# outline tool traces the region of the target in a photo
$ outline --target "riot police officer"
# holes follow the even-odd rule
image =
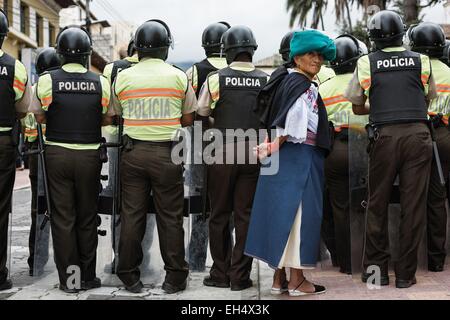
[[[112,86],[115,80],[117,75],[120,71],[128,68],[138,63],[139,61],[136,50],[134,46],[134,38],[131,38],[126,52],[128,56],[124,56],[119,60],[115,61],[105,66],[103,74],[109,81]]]
[[[221,57],[221,45],[220,41],[222,36],[231,26],[226,22],[219,22],[211,24],[204,29],[202,36],[202,46],[205,51],[206,58],[200,62],[196,63],[186,71],[190,82],[196,93],[197,99],[201,88],[207,77],[210,73],[227,67],[227,63],[225,57]]]
[[[350,35],[344,34],[335,39],[336,51],[336,59],[330,62],[336,76],[320,85],[319,91],[327,110],[329,121],[333,122],[334,128],[334,142],[332,150],[326,160],[325,165],[326,188],[328,192],[331,209],[329,213],[324,213],[324,216],[332,215],[332,220],[334,227],[335,243],[332,247],[336,247],[336,259],[342,273],[351,274],[351,254],[349,198],[348,137],[348,125],[349,115],[352,111],[352,104],[346,99],[343,96],[345,90],[352,77],[358,58],[367,53],[367,48],[361,46],[357,39]]]
[[[8,231],[9,215],[12,209],[12,197],[15,178],[15,172],[16,146],[18,142],[18,131],[12,129],[17,126],[17,120],[25,117],[30,102],[31,94],[31,90],[28,84],[28,79],[26,69],[22,63],[4,52],[0,49],[0,91],[0,291],[12,288],[12,282],[8,279],[7,258]],[[6,13],[0,9],[0,48],[2,47],[3,43],[9,32],[9,25]]]
[[[184,72],[165,62],[168,56],[168,51],[173,42],[172,35],[168,26],[162,20],[149,20],[139,27],[135,35],[135,46],[140,62],[134,66],[118,73],[114,86],[115,108],[117,114],[121,114],[124,120],[124,149],[122,154],[121,167],[122,200],[121,213],[121,228],[119,246],[119,260],[117,273],[128,291],[139,293],[143,287],[140,277],[139,267],[143,258],[141,246],[145,231],[147,213],[149,212],[149,195],[152,190],[156,211],[156,219],[161,252],[165,267],[166,274],[162,289],[167,293],[171,294],[185,289],[188,272],[188,265],[185,260],[183,219],[184,193],[182,167],[171,160],[172,139],[181,126],[189,126],[193,123],[196,100],[195,94]]]
[[[35,99],[30,108],[39,123],[46,123],[46,148],[45,152],[48,177],[50,201],[52,208],[51,226],[55,259],[60,281],[59,288],[69,294],[101,286],[100,279],[96,277],[96,251],[98,242],[97,227],[97,207],[101,165],[100,152],[101,126],[112,122],[108,110],[110,95],[110,87],[107,79],[87,70],[88,60],[92,51],[92,41],[87,31],[79,27],[70,26],[61,30],[57,38],[57,52],[61,59],[62,67],[41,75],[37,84]],[[76,283],[68,283],[72,280],[70,276],[72,266],[78,266],[81,274],[81,287],[77,287]]]
[[[209,75],[200,93],[198,114],[203,117],[211,116],[214,120],[213,127],[223,133],[227,141],[223,146],[216,149],[216,155],[223,155],[223,159],[227,159],[231,153],[235,155],[232,163],[221,164],[217,161],[208,167],[208,190],[211,207],[211,213],[209,221],[210,247],[211,254],[214,262],[209,275],[203,282],[205,286],[221,287],[226,288],[231,286],[231,290],[242,290],[252,286],[250,275],[252,263],[252,258],[244,255],[244,250],[253,199],[259,173],[259,167],[257,163],[252,164],[249,154],[253,143],[256,147],[257,141],[246,139],[230,140],[227,136],[227,129],[260,129],[259,118],[254,111],[259,91],[267,81],[267,74],[255,68],[252,62],[252,57],[258,46],[251,30],[245,26],[234,26],[222,35],[222,44],[229,67],[218,71]],[[236,243],[233,248],[229,228],[230,218],[233,213],[236,238]],[[246,150],[246,155],[236,155],[235,150]]]
[[[31,205],[31,220],[32,222],[29,237],[29,256],[28,261],[30,275],[34,275],[34,258],[35,246],[36,228],[37,206],[38,166],[38,159],[37,155],[28,155],[29,177],[31,185],[32,198]],[[56,51],[53,47],[41,49],[36,58],[36,71],[39,76],[46,72],[60,67],[61,63]],[[29,112],[23,121],[25,145],[27,150],[34,150],[38,148],[38,140],[37,123],[33,113]],[[36,83],[33,87],[33,93],[36,94]],[[44,265],[37,265],[37,269],[41,269]],[[36,274],[40,274],[40,270],[36,270]],[[45,262],[48,259],[44,259]]]
[[[368,25],[370,38],[375,44],[377,50],[360,58],[354,75],[344,96],[353,104],[354,114],[369,114],[371,147],[369,161],[368,204],[366,214],[366,223],[363,283],[371,276],[368,272],[376,265],[381,271],[380,285],[389,285],[388,270],[389,252],[388,231],[388,207],[393,184],[397,174],[400,178],[400,202],[402,210],[399,233],[399,256],[395,266],[396,288],[407,288],[416,283],[417,256],[426,216],[426,192],[432,157],[432,147],[430,131],[427,125],[427,105],[429,100],[435,97],[435,89],[431,74],[430,60],[427,56],[409,51],[402,47],[405,27],[400,16],[392,11],[385,10],[375,14],[370,20]],[[364,104],[368,98],[370,102],[370,108]]]
[[[201,89],[207,77],[210,73],[227,67],[227,63],[225,57],[221,57],[221,45],[220,41],[222,36],[231,26],[226,22],[211,23],[203,32],[202,37],[202,46],[205,51],[206,59],[195,64],[186,71],[190,82],[194,89],[198,98]],[[192,228],[191,237],[189,245],[189,266],[190,270],[203,272],[205,269],[205,264],[207,256],[208,238],[208,234],[207,223],[202,215],[192,215]],[[206,185],[203,179],[206,179],[204,166],[199,164],[191,164],[189,169],[186,173],[186,178],[189,182],[189,186],[198,190],[202,193],[206,192]],[[204,201],[207,200],[206,196],[203,196]]]
[[[437,98],[433,99],[429,106],[428,113],[435,128],[435,138],[439,152],[440,159],[445,183],[448,183],[450,167],[450,131],[448,127],[448,120],[450,113],[450,68],[438,59],[443,56],[445,45],[445,35],[441,27],[437,24],[430,22],[424,22],[414,27],[408,32],[410,41],[411,50],[430,56],[433,75],[437,89]],[[447,190],[445,186],[441,184],[437,166],[433,160],[429,186],[427,206],[428,207],[427,218],[428,270],[436,272],[443,271],[446,255],[447,212],[446,208]]]

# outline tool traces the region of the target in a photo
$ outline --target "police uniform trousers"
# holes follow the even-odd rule
[[[121,187],[122,191],[121,228],[119,244],[119,258],[117,274],[126,286],[132,286],[140,280],[140,272],[139,268],[143,260],[142,243],[145,234],[147,215],[150,211],[149,204],[149,196],[152,191],[156,214],[156,220],[161,254],[166,272],[165,282],[175,286],[182,286],[187,277],[189,268],[185,258],[185,249],[183,224],[184,190],[182,171],[182,165],[174,164],[171,159],[171,148],[172,142],[148,142],[133,140],[133,145],[131,149],[126,147],[122,152],[121,167]]]
[[[369,172],[368,205],[366,215],[366,227],[364,265],[365,270],[372,265],[380,266],[382,276],[387,276],[388,272],[389,248],[388,221],[388,207],[395,179],[398,174],[400,181],[399,187],[400,195],[401,215],[399,231],[399,253],[398,260],[395,265],[395,273],[398,280],[412,280],[417,269],[418,249],[424,232],[426,215],[427,192],[432,156],[432,144],[429,129],[425,123],[406,123],[402,124],[385,125],[379,128],[379,137],[374,143],[369,155]]]
[[[12,140],[10,136],[0,136],[0,284],[6,281],[8,276],[8,270],[6,266],[8,250],[7,251],[8,241],[8,231],[9,217],[12,207],[12,195],[15,181],[16,159],[16,149],[12,144]]]
[[[38,155],[29,155],[28,157],[29,177],[31,185],[31,191],[32,195],[31,202],[31,225],[29,237],[29,257],[27,261],[31,271],[34,267],[35,244],[36,230],[37,208],[38,195],[37,193],[38,183]],[[33,142],[26,142],[28,152],[29,151],[37,149],[38,145],[38,140]]]
[[[101,165],[100,150],[73,150],[58,146],[47,145],[45,153],[50,196],[52,209],[51,226],[55,261],[58,271],[60,284],[66,285],[68,276],[73,272],[66,273],[69,266],[80,266],[81,281],[92,281],[96,276],[96,253],[98,241],[97,228],[97,207],[99,191]]]
[[[242,142],[228,143],[221,148],[216,150],[216,155],[223,155],[223,164],[213,164],[208,167],[208,191],[211,207],[211,214],[209,220],[210,251],[213,259],[213,263],[210,273],[211,278],[220,282],[230,282],[236,286],[249,281],[253,258],[244,255],[245,244],[250,220],[250,216],[259,174],[259,163],[252,164],[248,161],[252,148],[252,144],[256,146],[256,142],[240,141]],[[235,229],[235,246],[232,245],[232,235],[230,231],[230,219],[232,215]],[[245,159],[242,159],[243,153],[238,156],[237,150],[246,150]],[[226,164],[227,157],[231,160],[231,164]],[[238,157],[240,161],[241,165],[237,163]],[[234,152],[234,161],[231,153]]]
[[[432,165],[428,195],[427,228],[428,252],[428,265],[430,269],[445,265],[446,251],[447,216],[446,201],[448,194],[448,189],[441,185],[435,160],[433,160]],[[447,186],[449,182],[450,160],[450,132],[449,128],[442,125],[435,129],[435,138],[438,148],[442,169]]]
[[[348,132],[345,130],[339,133],[336,133],[332,150],[325,161],[325,178],[332,218],[332,223],[334,226],[334,230],[336,250],[336,259],[342,273],[351,273],[351,247],[350,224],[349,190],[348,143]]]

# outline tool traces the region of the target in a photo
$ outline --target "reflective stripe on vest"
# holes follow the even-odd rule
[[[116,81],[115,90],[122,108],[122,116],[124,120],[124,133],[134,139],[146,141],[166,141],[171,140],[175,133],[181,126],[182,110],[188,84],[187,76],[180,70],[158,59],[150,59],[142,61],[131,69],[124,70],[118,74]]]

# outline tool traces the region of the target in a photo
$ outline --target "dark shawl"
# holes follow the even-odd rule
[[[293,73],[286,75],[279,85],[275,94],[267,122],[270,123],[270,128],[280,127],[284,128],[288,111],[289,111],[299,97],[309,89],[311,85],[311,81],[304,75],[294,71]],[[318,147],[322,148],[328,153],[331,148],[331,135],[327,112],[321,97],[319,93],[318,97],[319,119],[316,142]]]

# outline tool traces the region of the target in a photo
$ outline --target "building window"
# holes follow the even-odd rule
[[[12,19],[12,11],[11,0],[4,0],[3,3],[3,9],[5,12],[7,16],[10,23],[11,23]]]
[[[28,35],[29,14],[29,10],[27,6],[25,4],[21,3],[20,8],[20,31],[23,33]]]
[[[38,47],[41,47],[43,44],[43,42],[41,38],[42,36],[43,23],[43,19],[41,16],[37,15],[36,16],[36,27],[35,25],[36,31],[36,41],[38,45]]]
[[[55,44],[55,27],[53,25],[49,24],[49,46],[54,46]]]

